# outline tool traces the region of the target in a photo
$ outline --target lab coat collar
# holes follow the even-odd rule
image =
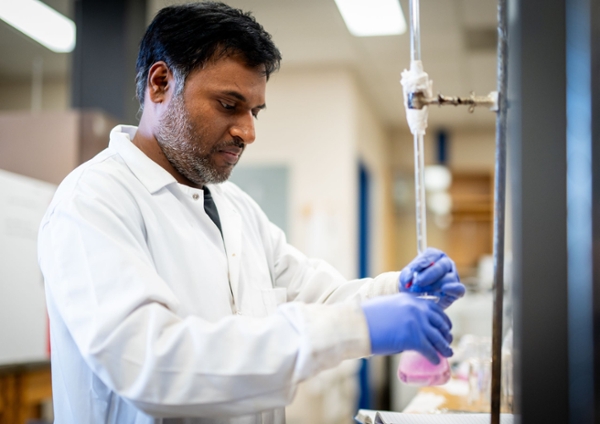
[[[132,172],[152,195],[170,184],[178,184],[175,178],[167,171],[151,159],[131,142],[137,130],[136,126],[118,125],[111,131],[110,136],[109,148],[114,149],[123,159]],[[228,261],[230,282],[234,296],[238,291],[241,249],[242,242],[241,237],[242,230],[241,217],[238,211],[223,195],[221,186],[210,184],[208,186],[212,194],[220,216],[222,226],[224,243]],[[192,190],[196,189],[186,187],[186,189]]]
[[[126,163],[132,172],[151,194],[153,194],[170,184],[177,183],[176,179],[167,171],[162,167],[151,159],[136,146],[131,142],[137,130],[137,126],[119,125],[111,130],[110,137],[109,148],[116,150]]]

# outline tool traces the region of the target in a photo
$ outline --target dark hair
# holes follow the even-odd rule
[[[158,61],[164,61],[174,74],[181,90],[188,75],[194,70],[201,67],[211,59],[240,54],[248,66],[253,67],[264,65],[264,70],[267,77],[278,69],[282,56],[272,41],[271,37],[255,19],[251,14],[218,2],[207,1],[166,7],[160,10],[147,29],[141,43],[136,66],[136,93],[142,108],[143,107],[149,68]]]

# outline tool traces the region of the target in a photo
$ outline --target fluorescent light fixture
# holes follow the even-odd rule
[[[74,22],[38,0],[0,0],[0,18],[21,32],[53,51],[59,53],[71,52],[74,48],[75,44],[75,26]]]
[[[350,33],[355,36],[373,36],[396,35],[406,32],[406,22],[400,5],[399,0],[335,0],[337,6],[343,18]]]

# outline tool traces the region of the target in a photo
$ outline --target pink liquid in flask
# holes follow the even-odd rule
[[[401,354],[398,370],[398,378],[404,383],[408,385],[419,386],[433,386],[445,384],[450,378],[450,369],[448,361],[446,358],[438,354],[440,359],[440,363],[436,365],[433,364],[421,354],[415,351],[408,351]]]

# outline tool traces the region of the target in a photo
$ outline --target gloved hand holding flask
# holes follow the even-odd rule
[[[401,293],[396,295],[384,296],[372,299],[363,303],[362,307],[366,317],[371,340],[371,349],[373,354],[388,355],[410,350],[418,351],[435,364],[440,362],[439,355],[450,357],[453,353],[449,345],[453,339],[450,333],[451,322],[441,308],[433,302],[427,301],[405,293]]]
[[[421,253],[402,270],[400,276],[399,288],[401,292],[406,292],[413,293],[417,295],[425,293],[430,296],[436,296],[438,305],[445,309],[465,294],[465,287],[460,281],[454,262],[443,252],[434,248],[428,248]]]
[[[454,262],[442,251],[428,247],[421,253],[406,267],[402,271],[400,277],[400,291],[421,298],[426,298],[431,303],[436,302],[443,309],[447,308],[455,301],[464,295],[465,287],[460,282]],[[433,361],[428,357],[416,351],[409,351],[402,354],[398,370],[398,376],[401,381],[407,384],[420,386],[427,385],[439,385],[444,384],[450,379],[450,368],[445,355],[440,355],[438,361]]]

